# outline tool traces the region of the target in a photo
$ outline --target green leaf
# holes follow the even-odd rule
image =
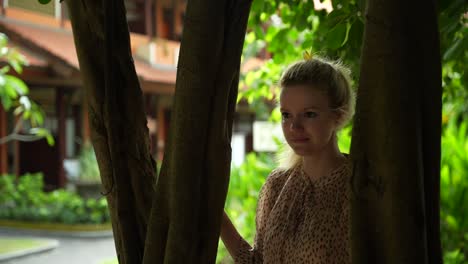
[[[4,74],[0,74],[0,88],[1,88],[6,84],[6,80]],[[1,69],[4,70],[6,68],[8,68],[8,66],[6,66]]]
[[[465,39],[457,39],[454,44],[450,46],[444,54],[443,57],[444,60],[450,60],[455,59],[461,56],[464,51],[466,51],[468,41]]]
[[[340,9],[336,9],[334,10],[328,14],[324,23],[324,27],[325,26],[329,28],[333,28],[340,24],[350,16],[351,15],[347,13]]]
[[[16,99],[18,96],[16,89],[14,89],[13,85],[7,79],[6,82],[4,86],[4,91],[7,97],[11,98],[12,99]]]
[[[41,137],[45,137],[49,145],[52,146],[55,144],[55,141],[49,130],[48,130],[44,128],[31,128],[29,132],[31,134]]]
[[[47,143],[47,145],[48,143],[50,147],[51,146],[55,145],[55,140],[53,136],[51,136],[53,135],[49,133],[46,137]]]
[[[28,120],[30,118],[31,114],[31,112],[29,111],[25,111],[22,116],[22,117],[24,120]]]
[[[16,116],[21,115],[24,110],[23,106],[19,106],[14,110],[13,114]]]
[[[19,100],[20,104],[23,106],[26,111],[29,111],[31,108],[31,102],[27,96],[21,96]]]
[[[47,4],[51,2],[51,0],[38,0],[40,4],[44,4],[43,5]]]
[[[3,80],[4,77],[2,76],[10,71],[10,67],[8,65],[3,67],[0,69],[0,76]],[[4,85],[4,83],[0,83],[0,87],[2,85]]]
[[[357,19],[351,24],[350,29],[348,35],[348,44],[357,49],[359,49],[361,45],[363,37],[364,27],[364,26],[361,20]]]
[[[15,93],[15,94],[22,95],[26,95],[29,91],[29,90],[26,84],[20,79],[14,76],[9,75],[5,75],[6,83],[6,87],[7,85],[10,89],[14,89]]]
[[[10,64],[17,73],[21,74],[22,72],[22,67],[21,63],[16,60],[10,60]]]
[[[32,113],[31,121],[33,121],[38,125],[42,125],[44,121],[44,116],[42,112],[37,110],[38,109],[34,109],[34,111]]]
[[[3,96],[1,97],[2,103],[4,110],[8,111],[12,106],[12,101],[10,97],[6,96]]]
[[[346,30],[345,37],[343,41],[340,46],[341,47],[346,44],[346,43],[348,40],[349,35],[351,27],[351,25],[348,21],[348,23],[346,23]]]
[[[347,34],[348,30],[347,24],[343,23],[339,24],[335,27],[327,34],[327,38],[326,42],[327,46],[331,49],[337,49],[342,46]]]
[[[5,34],[0,32],[0,48],[6,47],[6,46],[8,42],[8,38]]]

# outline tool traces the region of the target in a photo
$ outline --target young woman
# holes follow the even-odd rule
[[[349,79],[349,70],[338,63],[319,58],[300,61],[291,65],[281,77],[280,84],[282,89],[280,97],[280,107],[282,115],[282,129],[290,152],[281,166],[269,175],[260,193],[257,209],[255,242],[253,248],[242,238],[225,213],[221,229],[221,237],[229,252],[237,263],[312,263],[317,264],[350,263],[350,254],[349,231],[350,226],[349,181],[351,172],[346,155],[341,153],[337,144],[336,132],[347,123],[354,113],[354,98]]]

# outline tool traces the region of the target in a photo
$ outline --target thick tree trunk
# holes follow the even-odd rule
[[[173,106],[169,139],[169,147],[166,151],[153,205],[144,259],[144,263],[214,263],[219,234],[219,228],[228,185],[231,153],[230,143],[233,118],[237,95],[240,61],[251,0],[194,0],[188,2],[178,68],[175,101]]]
[[[130,51],[129,34],[127,27],[123,1],[67,0],[74,37],[87,99],[92,141],[99,164],[104,189],[110,209],[116,249],[120,263],[141,263],[144,252],[144,245],[155,179],[155,166],[149,150],[149,138],[143,106],[142,96]]]
[[[231,131],[236,102],[241,54],[251,0],[194,0],[188,2],[178,68],[175,100],[172,112],[171,129],[161,173],[154,192],[155,167],[149,151],[148,134],[141,93],[131,56],[123,0],[69,0],[68,4],[82,76],[85,84],[93,142],[110,208],[119,263],[214,263],[219,234],[219,228],[229,179]]]
[[[352,213],[352,247],[353,263],[442,263],[439,233],[439,188],[441,113],[441,71],[436,11],[433,1],[369,0],[366,15],[366,25],[361,63],[361,72],[351,154],[354,165],[352,186],[353,190]]]

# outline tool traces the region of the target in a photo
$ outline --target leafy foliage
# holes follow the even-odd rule
[[[442,140],[441,179],[441,238],[443,247],[446,254],[444,256],[445,263],[453,264],[466,263],[468,260],[468,121],[464,121],[457,127],[457,120],[453,120],[445,127]]]
[[[93,146],[89,142],[84,144],[78,158],[79,159],[80,171],[79,179],[82,181],[91,182],[99,182],[101,181],[99,168]]]
[[[54,140],[49,131],[41,127],[40,127],[44,122],[44,112],[34,101],[30,100],[28,96],[29,90],[26,84],[19,78],[9,73],[13,70],[18,74],[22,74],[22,67],[27,64],[26,58],[15,49],[8,46],[8,39],[6,35],[0,32],[0,61],[4,62],[7,64],[0,68],[0,101],[2,106],[5,111],[12,111],[15,116],[19,116],[21,121],[30,122],[31,128],[28,132],[30,137],[18,134],[19,130],[21,127],[21,123],[17,124],[12,134],[4,138],[0,138],[0,144],[8,142],[10,140],[36,140],[45,137],[50,146],[54,144]]]
[[[284,68],[292,62],[301,59],[303,51],[307,51],[334,59],[340,59],[352,69],[355,84],[359,79],[359,61],[364,28],[364,14],[366,0],[353,0],[349,1],[337,0],[332,1],[334,10],[328,14],[325,10],[314,10],[314,1],[266,0],[253,2],[244,49],[243,60],[246,61],[253,56],[267,54],[266,64],[254,71],[241,75],[239,100],[244,99],[248,101],[260,116],[264,119],[272,109],[267,106],[278,91],[276,84]],[[468,86],[459,84],[467,83],[468,79],[465,73],[466,65],[468,58],[468,18],[465,14],[466,10],[466,3],[462,0],[446,0],[439,3],[439,25],[441,45],[441,51],[444,68],[443,75],[444,103],[454,102],[461,107],[452,108],[456,115],[468,115],[468,108],[464,102],[468,101]]]
[[[0,219],[29,221],[36,222],[46,222],[72,224],[98,224],[110,222],[110,218],[107,206],[107,202],[105,198],[93,199],[83,199],[74,193],[63,190],[57,190],[47,193],[43,191],[43,176],[40,174],[25,174],[16,181],[15,175],[6,175],[0,176]]]

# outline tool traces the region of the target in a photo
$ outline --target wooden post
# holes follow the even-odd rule
[[[5,11],[5,5],[4,1],[5,2],[4,0],[0,0],[0,14],[1,16],[5,16],[6,12]]]
[[[167,36],[165,34],[164,25],[163,14],[163,10],[161,1],[156,1],[154,7],[153,7],[155,11],[155,19],[156,23],[155,32],[155,37],[160,38],[167,38]]]
[[[64,16],[64,12],[66,11],[65,6],[59,3],[60,5],[61,12],[60,13],[60,27],[63,28],[65,27],[65,22],[66,20]]]
[[[158,104],[157,117],[157,154],[156,159],[161,161],[162,159],[163,161],[163,156],[164,152],[166,135],[164,134],[166,133],[165,128],[165,122],[166,124],[164,108]]]
[[[82,103],[82,144],[81,142],[82,146],[87,142],[90,142],[90,129],[88,113],[88,107],[85,96],[83,96]]]
[[[154,16],[155,9],[153,4],[153,0],[146,0],[145,3],[144,10],[145,8],[145,28],[146,34],[149,38],[151,40],[154,36],[154,32],[153,28],[154,22],[155,17]]]
[[[0,144],[0,174],[4,174],[8,173],[8,165],[7,148],[8,144],[6,143],[4,144]],[[7,135],[7,118],[6,113],[3,108],[3,107],[0,106],[0,138],[6,137]]]
[[[56,88],[56,115],[58,124],[57,131],[57,148],[58,152],[57,159],[57,179],[58,187],[65,187],[66,181],[65,172],[63,166],[63,162],[65,158],[66,152],[66,113],[65,98],[63,88]]]
[[[20,144],[18,140],[16,140],[12,143],[14,144],[13,149],[14,147],[13,156],[13,172],[17,179],[18,179],[20,175],[22,172],[20,166]],[[21,117],[17,116],[13,119],[15,120],[15,125],[19,120],[20,118]]]

